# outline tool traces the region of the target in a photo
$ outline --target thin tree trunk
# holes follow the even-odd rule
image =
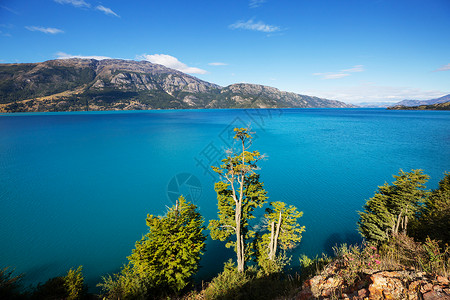
[[[270,242],[268,248],[269,246],[269,253],[268,257],[270,261],[271,260],[273,259],[273,249],[275,233],[275,224],[274,220],[271,224],[271,237]]]
[[[276,232],[274,241],[273,252],[273,258],[271,259],[274,259],[276,255],[277,249],[278,239],[280,231],[281,225],[281,220],[282,222],[281,216],[281,212],[280,210],[279,217]]]
[[[244,265],[242,259],[243,255],[242,254],[243,250],[243,246],[242,244],[243,242],[241,230],[241,202],[238,202],[236,208],[235,214],[236,230],[236,249],[237,259],[238,271],[243,273],[244,269]]]

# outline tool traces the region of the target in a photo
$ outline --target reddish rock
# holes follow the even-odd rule
[[[298,300],[307,300],[315,298],[313,297],[313,293],[309,290],[302,290],[297,296],[295,299]]]
[[[436,279],[439,284],[448,285],[449,285],[450,281],[449,283],[449,279],[448,277],[438,276],[437,275],[437,279]]]
[[[369,287],[370,294],[369,299],[373,300],[378,299],[405,299],[407,293],[404,287],[402,281],[397,277],[401,277],[400,273],[394,272],[382,272],[371,275],[372,282]]]
[[[359,290],[358,293],[358,297],[360,297],[362,299],[369,296],[369,292],[368,290],[364,288],[364,289]]]
[[[422,285],[420,289],[421,294],[422,293],[425,293],[432,290],[433,286],[431,283],[427,283],[423,285]]]
[[[423,299],[426,300],[449,300],[450,298],[450,296],[440,292],[436,291],[430,291],[423,294]]]

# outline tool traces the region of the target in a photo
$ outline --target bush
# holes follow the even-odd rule
[[[67,274],[64,278],[64,285],[67,295],[68,293],[67,300],[71,300],[80,299],[86,294],[86,289],[84,285],[84,280],[82,272],[82,266],[79,266],[76,270],[70,269]]]
[[[15,270],[10,270],[9,266],[4,268],[0,270],[0,299],[8,299],[18,297],[19,294],[20,282],[24,274],[20,274],[16,276],[13,275],[14,271]]]

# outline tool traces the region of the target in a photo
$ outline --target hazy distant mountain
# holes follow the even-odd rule
[[[449,102],[450,100],[450,94],[449,94],[439,98],[427,100],[404,100],[394,104],[394,106],[412,106],[429,105],[433,104]]]
[[[16,64],[0,64],[0,112],[39,111],[115,110],[154,109],[211,108],[241,108],[326,107],[355,107],[343,102],[279,91],[275,88],[252,84],[234,84],[227,87],[222,87],[172,69],[145,61],[136,61],[112,59],[101,60],[73,58],[47,61],[40,63]]]
[[[396,104],[396,102],[360,102],[362,103],[358,103],[356,104],[360,107],[369,108],[386,108],[388,107]]]

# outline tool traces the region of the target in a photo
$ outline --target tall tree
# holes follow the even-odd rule
[[[394,236],[401,232],[406,234],[409,220],[416,217],[421,205],[429,194],[424,189],[429,176],[422,173],[422,170],[411,170],[411,172],[405,172],[400,170],[398,175],[393,175],[395,181],[390,185],[386,183],[382,186],[379,186],[376,194],[365,203],[363,212],[359,212],[360,218],[358,222],[359,231],[366,240],[376,242],[385,242],[389,237]]]
[[[259,254],[258,261],[265,271],[269,273],[272,271],[280,271],[284,262],[282,260],[286,251],[293,249],[301,240],[302,234],[305,230],[305,226],[301,226],[298,224],[298,220],[303,214],[303,212],[299,212],[296,207],[292,205],[288,206],[283,202],[271,202],[264,216],[264,220],[266,232],[261,237],[259,248]],[[283,254],[279,256],[279,250],[281,249]]]
[[[234,128],[235,135],[234,137],[238,142],[238,150],[229,149],[226,153],[227,157],[221,161],[223,164],[218,167],[212,167],[214,171],[220,175],[221,180],[215,184],[215,190],[217,194],[218,204],[218,212],[219,220],[211,220],[208,227],[211,232],[211,237],[216,240],[227,241],[226,247],[234,247],[237,258],[237,267],[239,272],[243,272],[248,259],[250,250],[249,243],[256,233],[249,228],[249,221],[254,218],[253,213],[254,209],[263,206],[267,199],[265,190],[262,183],[259,179],[260,176],[254,171],[258,170],[257,162],[264,157],[257,151],[247,151],[252,143],[252,136],[249,128]]]
[[[425,241],[427,236],[433,239],[441,241],[442,245],[446,244],[450,244],[450,173],[445,173],[443,178],[439,183],[439,187],[431,192],[422,210],[421,211],[419,219],[414,224],[412,231],[414,237],[422,241]]]

